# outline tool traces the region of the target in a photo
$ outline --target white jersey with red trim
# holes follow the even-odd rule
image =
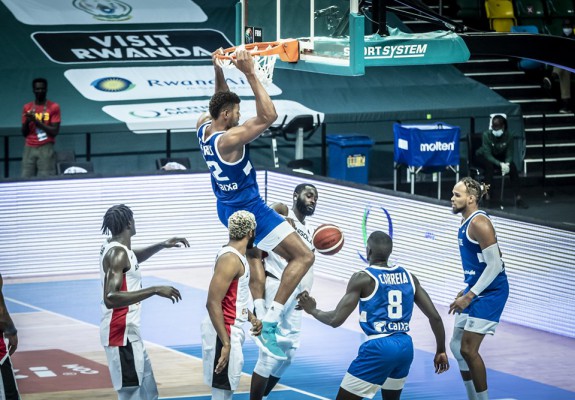
[[[141,336],[140,331],[140,325],[141,303],[137,303],[129,306],[110,309],[107,308],[102,298],[101,306],[102,316],[100,327],[100,332],[101,342],[103,346],[125,346],[128,338],[132,341],[140,340]],[[100,255],[100,274],[102,285],[104,288],[105,276],[103,261],[105,256],[112,247],[120,247],[124,249],[129,257],[130,267],[123,275],[121,290],[128,292],[140,290],[142,286],[141,274],[135,253],[130,249],[118,242],[112,241],[104,243],[101,248]]]
[[[287,263],[285,259],[274,252],[269,252],[265,258],[264,263],[265,270],[280,280]],[[305,219],[303,224],[298,219],[292,209],[289,209],[288,218],[291,218],[295,224],[295,230],[300,236],[309,249],[313,251],[315,250],[313,243],[313,231]],[[313,267],[311,267],[306,275],[306,279],[302,279],[302,282],[310,281],[308,275],[313,276]],[[311,283],[308,287],[302,287],[301,290],[311,290]]]
[[[4,337],[4,333],[0,328],[0,364],[1,366],[8,357],[8,350],[5,341]],[[1,396],[1,391],[0,394]]]
[[[239,257],[244,267],[244,274],[237,279],[232,281],[222,301],[222,308],[226,329],[230,335],[231,326],[234,325],[241,328],[243,324],[248,318],[248,305],[250,294],[249,286],[250,276],[250,270],[246,257],[239,252],[234,248],[230,246],[224,246],[218,253],[216,257],[216,265],[218,258],[227,253],[233,253]]]

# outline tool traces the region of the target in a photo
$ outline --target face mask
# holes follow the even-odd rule
[[[573,30],[574,29],[568,28],[563,28],[563,32],[565,36],[570,36],[572,34]]]
[[[495,137],[499,137],[503,135],[504,131],[501,129],[497,130],[492,130],[492,132]]]

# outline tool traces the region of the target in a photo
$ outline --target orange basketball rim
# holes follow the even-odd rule
[[[253,57],[258,56],[266,56],[279,55],[280,59],[285,62],[297,62],[299,59],[299,42],[295,39],[285,39],[285,40],[270,42],[259,42],[247,44],[239,46],[234,46],[223,50],[223,54],[217,54],[216,57],[222,60],[229,60],[236,59],[236,52],[240,49],[246,49]]]

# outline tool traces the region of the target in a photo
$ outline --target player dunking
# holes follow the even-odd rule
[[[247,210],[255,215],[257,223],[255,244],[259,249],[269,252],[273,251],[288,261],[283,273],[280,285],[274,300],[266,314],[262,319],[263,325],[262,334],[255,339],[258,346],[269,355],[280,360],[286,360],[286,354],[278,347],[275,332],[286,302],[313,263],[314,255],[287,221],[276,212],[266,205],[259,192],[255,171],[251,162],[247,145],[261,135],[277,118],[275,107],[263,86],[256,77],[252,56],[246,51],[239,50],[234,65],[244,74],[255,96],[256,116],[239,125],[240,113],[240,98],[234,93],[229,91],[222,69],[217,63],[214,52],[213,59],[215,74],[215,93],[210,100],[209,107],[210,121],[198,120],[197,131],[200,148],[207,165],[211,172],[212,187],[217,200],[218,217],[225,226],[230,215],[239,210]]]
[[[509,294],[509,286],[496,235],[492,222],[484,211],[478,210],[478,202],[487,191],[485,186],[466,176],[454,186],[451,200],[453,214],[461,213],[463,218],[458,234],[458,240],[465,280],[467,287],[458,294],[455,300],[450,306],[449,312],[456,314],[453,334],[450,347],[458,362],[461,374],[470,400],[483,400],[488,399],[486,367],[479,353],[479,348],[486,334],[493,335],[498,324]]]

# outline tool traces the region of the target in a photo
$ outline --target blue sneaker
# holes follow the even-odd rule
[[[255,342],[260,349],[268,355],[273,358],[280,361],[287,360],[287,357],[285,353],[278,345],[276,335],[276,331],[278,323],[262,322],[263,327],[260,335],[256,336],[252,336]]]

